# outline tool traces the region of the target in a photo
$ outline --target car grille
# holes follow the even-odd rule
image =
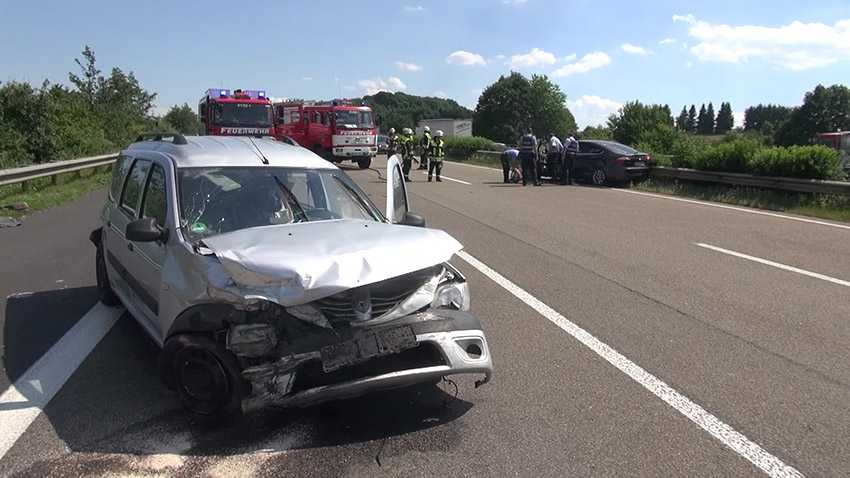
[[[331,324],[351,323],[360,320],[354,306],[355,298],[368,295],[371,303],[371,318],[377,318],[389,311],[406,299],[434,276],[442,273],[442,266],[436,266],[353,289],[315,301],[314,303],[324,314]]]

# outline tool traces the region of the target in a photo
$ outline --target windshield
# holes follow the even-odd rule
[[[628,146],[615,142],[609,142],[599,142],[600,144],[616,154],[630,155],[641,154],[639,151]]]
[[[216,103],[213,105],[214,123],[218,125],[229,126],[244,126],[267,127],[271,126],[271,105],[244,103]]]
[[[336,125],[340,128],[371,128],[373,127],[371,111],[361,111],[346,110],[342,111],[336,111]]]
[[[238,167],[222,168],[184,168],[179,171],[180,218],[185,237],[192,242],[205,237],[252,227],[338,219],[382,220],[380,214],[355,184],[338,170],[311,170],[290,168]]]

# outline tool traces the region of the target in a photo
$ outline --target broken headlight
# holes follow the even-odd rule
[[[448,308],[466,311],[470,310],[470,300],[468,284],[465,282],[453,282],[439,286],[435,293],[432,307],[437,308]]]
[[[465,311],[470,310],[470,297],[468,285],[463,275],[449,263],[445,263],[443,272],[439,279],[432,303],[432,308],[446,308]]]

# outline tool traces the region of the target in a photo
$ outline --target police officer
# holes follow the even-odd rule
[[[415,141],[412,129],[410,128],[404,128],[402,137],[400,139],[400,149],[402,156],[402,168],[405,182],[411,182],[410,176],[409,176],[414,155],[415,145]]]
[[[432,138],[430,131],[430,127],[426,125],[423,129],[423,134],[419,141],[419,145],[421,152],[420,158],[419,169],[424,170],[428,170],[430,171],[428,163],[429,154],[431,146]]]
[[[436,181],[441,183],[441,174],[445,152],[445,143],[443,139],[443,131],[437,130],[434,137],[430,142],[429,153],[430,160],[428,172],[428,181],[431,182],[434,171],[436,170]]]
[[[538,156],[538,142],[531,129],[528,129],[526,133],[519,139],[519,153],[522,169],[522,182],[525,187],[529,178],[535,186],[540,186],[537,170]]]
[[[564,164],[565,170],[562,179],[562,184],[570,184],[574,182],[574,162],[577,154],[580,148],[579,142],[576,138],[577,134],[572,132],[564,141]]]
[[[515,148],[509,148],[504,151],[500,157],[502,167],[503,175],[503,182],[507,184],[511,180],[510,176],[510,172],[512,167],[512,162],[518,158],[519,154],[519,150]]]
[[[395,128],[390,128],[388,132],[387,149],[387,159],[397,153],[398,147],[399,138],[396,132]]]

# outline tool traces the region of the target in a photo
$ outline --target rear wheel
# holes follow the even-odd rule
[[[116,306],[120,304],[120,301],[112,289],[108,279],[108,273],[106,267],[102,245],[98,245],[96,249],[96,276],[98,296],[100,302],[108,306]]]
[[[246,386],[241,376],[240,368],[235,357],[218,343],[207,337],[195,335],[179,335],[167,340],[165,348],[174,350],[171,366],[173,383],[185,408],[200,418],[209,419],[220,419],[236,416],[241,413],[241,402],[246,393]]]
[[[606,184],[607,180],[607,174],[602,166],[597,166],[593,169],[591,178],[592,184],[598,186],[602,186]]]
[[[368,169],[370,166],[372,161],[371,157],[365,157],[363,158],[359,158],[357,161],[358,167],[361,169]]]

